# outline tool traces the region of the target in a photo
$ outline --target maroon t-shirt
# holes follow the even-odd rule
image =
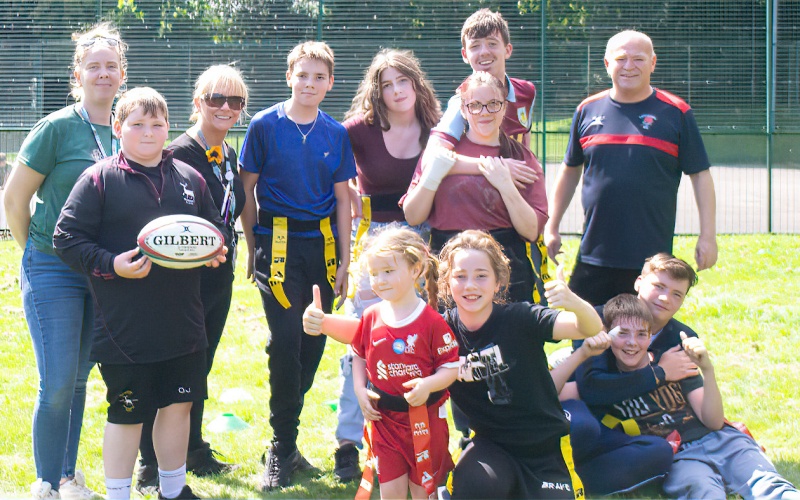
[[[372,196],[372,221],[382,223],[398,221],[404,222],[405,218],[402,210],[398,205],[398,201],[407,190],[421,154],[406,159],[396,158],[388,152],[381,128],[378,124],[369,125],[363,119],[363,115],[346,120],[343,124],[348,133],[355,158],[360,192]]]
[[[449,175],[442,180],[437,190],[428,220],[431,228],[446,231],[458,231],[470,229],[490,230],[509,228],[513,226],[509,213],[499,192],[481,175]],[[515,158],[524,160],[539,176],[539,180],[526,186],[521,192],[523,197],[536,212],[541,233],[547,220],[547,202],[543,171],[537,159],[527,148],[513,142]],[[455,147],[455,152],[464,156],[475,157],[485,156],[496,157],[500,156],[500,147],[475,144],[464,135]],[[418,183],[421,175],[421,165],[418,165],[408,191],[411,192]]]

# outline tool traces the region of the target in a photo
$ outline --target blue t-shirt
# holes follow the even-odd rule
[[[580,260],[591,265],[638,270],[646,258],[660,252],[671,252],[676,217],[677,195],[682,173],[692,174],[707,170],[710,165],[693,113],[684,101],[663,91],[655,90],[648,98],[638,103],[619,103],[610,98],[608,90],[588,98],[579,105],[575,113],[564,163],[572,168],[585,165],[582,193],[585,221],[584,232],[580,247]]]
[[[260,174],[256,185],[256,194],[259,209],[275,214],[305,221],[320,220],[332,215],[336,207],[334,184],[344,182],[356,176],[356,167],[348,134],[344,127],[324,112],[319,110],[317,120],[312,129],[310,124],[298,125],[285,114],[285,102],[281,102],[256,114],[251,121],[243,143],[239,160],[241,168],[248,172]],[[267,234],[271,231],[256,224],[255,233]],[[307,134],[305,141],[302,134]]]

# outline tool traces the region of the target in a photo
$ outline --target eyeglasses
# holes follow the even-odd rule
[[[217,93],[209,94],[207,93],[202,95],[202,98],[207,105],[214,108],[220,108],[227,102],[230,109],[238,111],[242,109],[245,105],[245,98],[238,96],[227,96]]]
[[[470,114],[475,115],[480,114],[484,108],[490,113],[496,113],[500,111],[503,107],[504,101],[498,100],[492,100],[485,104],[478,101],[473,101],[469,103],[465,103],[464,106],[469,112]]]
[[[108,37],[96,36],[78,43],[79,47],[89,47],[99,42],[111,47],[116,47],[121,42],[117,39]]]

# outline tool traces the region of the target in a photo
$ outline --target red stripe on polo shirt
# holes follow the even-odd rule
[[[684,113],[688,112],[691,108],[685,101],[671,93],[662,90],[656,89],[656,97],[660,100],[678,108]]]
[[[585,106],[590,103],[596,101],[605,97],[610,93],[610,90],[606,90],[586,98],[579,104],[577,109],[580,110]]]
[[[580,139],[580,142],[583,149],[593,146],[604,145],[640,145],[654,148],[675,157],[678,157],[678,145],[662,140],[650,137],[635,135],[613,134],[595,134]]]

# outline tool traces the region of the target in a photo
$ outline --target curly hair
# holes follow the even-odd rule
[[[345,115],[345,119],[361,115],[366,123],[371,125],[377,123],[384,130],[390,130],[387,106],[383,100],[380,77],[383,71],[388,68],[393,68],[411,79],[416,96],[415,113],[422,130],[420,137],[420,144],[424,149],[430,134],[430,129],[437,124],[441,116],[441,107],[432,85],[421,68],[420,62],[411,51],[394,49],[383,49],[375,55],[363,78],[353,99],[351,107]]]
[[[452,294],[450,289],[449,282],[453,270],[454,260],[456,253],[463,250],[477,250],[485,253],[488,257],[498,285],[498,291],[495,295],[494,302],[504,303],[510,280],[510,261],[503,252],[503,248],[489,233],[478,230],[466,230],[451,238],[444,246],[439,255],[439,295],[441,300],[450,307],[453,303]]]

